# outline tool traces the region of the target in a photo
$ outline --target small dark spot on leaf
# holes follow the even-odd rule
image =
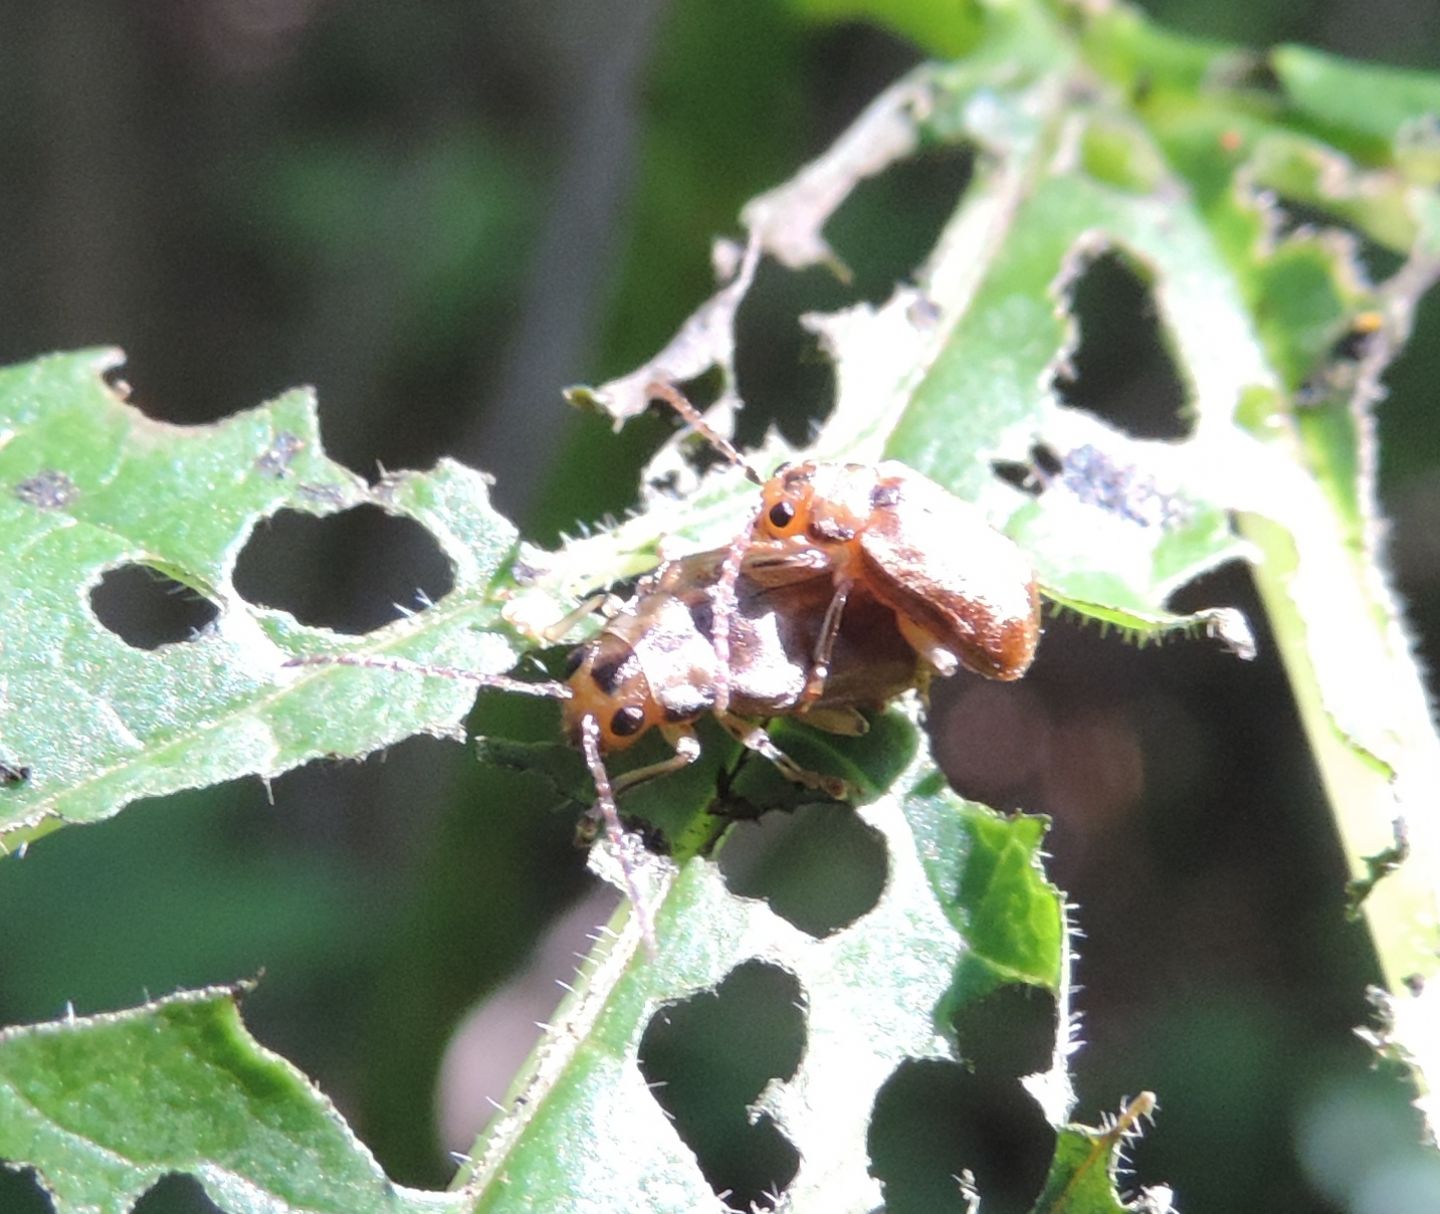
[[[1001,460],[992,460],[991,465],[992,471],[996,477],[1014,488],[1031,496],[1039,496],[1043,489],[1043,483],[1035,477],[1033,468],[1027,463],[1019,461]]]
[[[1354,316],[1341,334],[1332,344],[1323,363],[1300,384],[1294,395],[1295,404],[1302,408],[1314,408],[1336,399],[1349,400],[1358,386],[1362,372],[1361,363],[1379,350],[1386,339],[1382,317],[1374,311],[1365,311]]]
[[[1211,87],[1250,92],[1257,92],[1279,96],[1283,94],[1283,85],[1269,57],[1250,50],[1240,49],[1219,58],[1210,70],[1207,82]]]
[[[1051,447],[1043,443],[1037,443],[1032,446],[1030,454],[1036,469],[1043,477],[1052,478],[1058,475],[1063,469],[1063,460]]]
[[[434,536],[415,520],[386,513],[374,505],[364,505],[321,518],[286,508],[258,523],[236,561],[234,580],[237,591],[249,602],[290,612],[301,623],[361,635],[419,610],[443,597],[454,586],[451,568]]]
[[[709,1184],[734,1209],[770,1209],[798,1171],[798,1153],[772,1122],[764,1116],[752,1124],[747,1109],[772,1078],[789,1079],[798,1065],[806,1042],[802,991],[796,976],[774,965],[752,960],[734,969],[717,988],[660,1008],[650,1020],[640,1044],[639,1066],[657,1101],[672,1118],[677,1132],[692,1150]]]
[[[11,787],[23,784],[29,781],[31,774],[31,767],[5,760],[0,760],[0,787]]]
[[[189,587],[148,565],[132,562],[106,572],[90,594],[91,606],[99,623],[134,648],[152,650],[164,645],[191,641],[219,616],[218,606]]]
[[[995,460],[991,463],[992,470],[998,478],[1030,496],[1038,497],[1063,470],[1063,461],[1047,444],[1037,442],[1030,448],[1029,461]]]
[[[76,498],[78,490],[73,481],[63,472],[47,470],[26,479],[16,486],[15,493],[20,500],[41,509],[61,509]]]
[[[276,478],[285,476],[296,454],[304,448],[304,442],[297,436],[288,432],[278,433],[269,447],[256,459],[256,466],[262,474]]]
[[[677,471],[672,470],[660,476],[652,478],[649,482],[651,488],[658,492],[674,496],[678,494],[679,480]]]
[[[320,485],[303,483],[298,486],[299,493],[304,497],[320,506],[331,507],[339,506],[343,501],[342,493],[338,487],[331,485]]]
[[[1376,311],[1364,311],[1355,316],[1340,338],[1335,342],[1330,353],[1331,358],[1357,362],[1365,357],[1380,338],[1383,330],[1383,319]]]

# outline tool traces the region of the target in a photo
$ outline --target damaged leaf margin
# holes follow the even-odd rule
[[[0,568],[0,757],[29,770],[26,780],[0,788],[0,843],[15,848],[63,823],[94,822],[133,800],[255,773],[267,778],[325,754],[362,755],[418,732],[455,735],[475,695],[472,685],[395,675],[363,714],[333,712],[337,691],[366,686],[365,672],[334,668],[287,669],[288,658],[326,652],[368,652],[494,673],[512,667],[519,649],[490,590],[514,551],[515,530],[490,509],[484,476],[449,460],[427,474],[400,473],[369,483],[323,455],[311,393],[301,390],[210,426],[182,427],[152,421],[102,377],[120,364],[118,352],[100,351],[53,356],[0,373],[0,526],[8,556]],[[234,563],[253,530],[282,508],[328,515],[364,503],[415,519],[439,541],[452,568],[456,589],[439,603],[362,638],[299,625],[290,614],[249,604],[233,588]],[[132,647],[99,622],[89,597],[106,572],[132,564],[162,573],[215,605],[218,617],[193,638],[149,650]],[[66,491],[39,493],[59,477]]]

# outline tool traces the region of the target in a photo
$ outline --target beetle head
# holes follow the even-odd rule
[[[580,744],[580,730],[585,715],[593,717],[599,728],[599,740],[602,751],[625,750],[659,720],[659,714],[647,681],[633,650],[619,639],[603,634],[573,650],[567,662],[567,681],[571,695],[561,704],[565,731],[576,745]]]

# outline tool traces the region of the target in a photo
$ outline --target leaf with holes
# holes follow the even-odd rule
[[[1064,998],[1065,940],[1061,899],[1039,870],[1040,823],[1030,818],[1001,819],[949,792],[921,748],[912,714],[892,713],[875,725],[869,758],[849,756],[858,769],[889,790],[858,809],[861,820],[883,840],[888,857],[885,884],[876,905],[847,926],[816,939],[760,902],[734,895],[711,860],[693,856],[672,873],[656,872],[649,896],[658,908],[659,956],[646,963],[631,925],[593,955],[574,994],[555,1017],[548,1039],[475,1150],[470,1182],[481,1187],[480,1210],[724,1209],[635,1062],[648,1027],[674,1005],[717,987],[747,961],[758,960],[792,975],[803,1014],[803,1055],[796,1066],[751,1095],[757,1115],[771,1122],[795,1150],[794,1176],[775,1178],[796,1210],[863,1210],[880,1205],[884,1197],[867,1164],[869,1113],[886,1082],[909,1060],[932,1058],[958,1063],[946,1025],[1006,982],[1023,982]],[[1058,1054],[1049,1073],[1032,1084],[1055,1116],[1068,1106],[1068,1082]],[[896,773],[895,756],[910,756]]]
[[[809,319],[837,366],[837,401],[815,443],[802,453],[773,437],[752,458],[901,459],[980,508],[1032,553],[1051,600],[1145,636],[1197,623],[1247,643],[1231,614],[1179,615],[1172,596],[1219,563],[1251,556],[1345,832],[1352,865],[1397,843],[1391,819],[1427,795],[1439,765],[1422,693],[1376,559],[1371,406],[1380,374],[1408,334],[1415,303],[1440,271],[1440,215],[1433,184],[1429,89],[1394,78],[1378,124],[1345,103],[1350,69],[1292,49],[1268,61],[1165,34],[1118,4],[1065,12],[1021,2],[974,10],[976,44],[962,62],[923,68],[877,98],[828,154],[746,208],[747,243],[718,249],[726,281],[657,357],[627,377],[572,396],[621,420],[640,410],[647,381],[720,371],[712,423],[723,431],[738,405],[734,319],[764,254],[792,267],[841,263],[823,235],[829,217],[860,181],[934,143],[974,148],[975,172],[927,262],[887,303]],[[451,729],[471,696],[461,685],[373,670],[284,668],[289,655],[344,650],[495,671],[523,647],[499,617],[514,534],[487,509],[481,478],[452,465],[368,487],[320,454],[308,401],[292,396],[221,425],[186,432],[144,421],[101,384],[95,355],[46,360],[0,379],[0,534],[13,541],[5,568],[1,822],[18,842],[60,820],[93,820],[140,796],[246,772],[275,772],[316,753],[359,754],[412,731]],[[906,1059],[955,1060],[952,1019],[1006,983],[1051,991],[1058,1003],[1055,1062],[1032,1086],[1061,1138],[1041,1209],[1113,1210],[1112,1148],[1069,1129],[1066,945],[1060,899],[1038,870],[1039,824],[999,818],[950,794],[919,745],[912,708],[883,718],[866,740],[808,742],[867,791],[856,813],[886,848],[886,880],[875,907],[823,938],[730,891],[700,847],[711,785],[699,768],[665,786],[665,824],[678,854],[641,872],[659,922],[660,956],[644,961],[635,922],[621,918],[477,1152],[468,1180],[477,1209],[721,1209],[720,1199],[644,1081],[637,1057],[651,1020],[755,962],[790,974],[804,1004],[804,1054],[751,1101],[796,1151],[785,1197],[795,1209],[871,1209],[886,1197],[867,1167],[867,1131],[880,1092]],[[367,502],[410,515],[437,535],[456,569],[456,591],[435,608],[348,643],[239,601],[231,578],[236,553],[257,520],[284,506],[321,513]],[[520,547],[505,619],[547,624],[584,592],[655,563],[659,545],[709,547],[732,539],[755,497],[735,468],[698,474],[677,438],[650,465],[646,510],[614,530],[544,553]],[[1078,344],[1070,298],[1097,259],[1121,263],[1148,289],[1183,403],[1173,438],[1134,433],[1066,395]],[[1368,898],[1395,1001],[1383,1043],[1435,1075],[1434,1016],[1407,1015],[1438,997],[1436,962],[1433,829],[1414,814],[1410,862]],[[194,640],[139,654],[98,624],[86,594],[106,569],[144,564],[214,602],[216,621]],[[1379,285],[1361,272],[1353,238],[1300,219],[1305,205],[1349,220],[1402,263]]]
[[[465,1196],[423,1193],[394,1186],[352,1134],[334,1107],[291,1065],[260,1047],[245,1031],[239,1017],[239,988],[194,991],[123,1012],[0,1031],[0,1156],[32,1166],[59,1210],[123,1214],[160,1179],[173,1172],[192,1173],[221,1208],[281,1214],[437,1214],[468,1209]]]
[[[309,393],[298,392],[211,426],[182,428],[146,419],[101,378],[119,356],[101,352],[56,356],[0,373],[0,529],[6,556],[0,575],[0,760],[26,776],[0,787],[0,842],[14,846],[65,823],[93,822],[112,815],[132,800],[251,774],[272,776],[323,754],[363,754],[418,732],[453,733],[473,700],[473,687],[447,680],[393,679],[387,692],[348,712],[358,680],[344,669],[287,669],[286,660],[357,643],[244,601],[232,583],[236,560],[254,529],[283,508],[322,516],[367,503],[415,520],[439,539],[454,570],[456,594],[365,639],[368,648],[487,672],[508,669],[517,651],[487,591],[514,546],[514,532],[489,506],[482,476],[448,461],[429,474],[401,474],[372,486],[323,455]],[[162,575],[215,608],[214,620],[188,639],[148,649],[135,647],[101,623],[92,594],[108,572],[138,568]]]
[[[1032,554],[1049,600],[1144,639],[1181,627],[1217,633],[1242,655],[1254,648],[1246,622],[1224,607],[1177,615],[1171,599],[1204,573],[1234,559],[1251,560],[1346,842],[1354,896],[1367,898],[1392,996],[1386,1019],[1409,1027],[1403,1047],[1386,1027],[1377,1036],[1440,1076],[1440,1036],[1412,1028],[1440,1022],[1440,841],[1427,800],[1440,759],[1421,678],[1383,566],[1374,484],[1378,459],[1372,414],[1384,370],[1409,337],[1418,301],[1440,276],[1440,193],[1436,189],[1436,79],[1350,64],[1295,47],[1264,56],[1165,33],[1125,6],[1103,6],[1064,27],[1037,5],[987,9],[985,34],[962,62],[923,67],[876,99],[828,152],[743,211],[751,241],[702,325],[689,324],[643,372],[693,376],[713,364],[723,385],[714,417],[723,428],[737,404],[733,351],[713,307],[734,308],[762,253],[794,268],[840,264],[824,235],[828,220],[860,182],[936,143],[975,148],[974,174],[927,262],[886,303],[808,319],[837,365],[836,404],[806,458],[902,460],[981,509]],[[1175,438],[1138,434],[1066,398],[1080,335],[1067,312],[1077,284],[1100,257],[1123,263],[1146,288],[1182,399]],[[629,377],[583,394],[622,417]],[[1375,283],[1360,259],[1360,237],[1378,244],[1392,273]],[[1410,862],[1376,884],[1377,859],[1404,853]],[[766,464],[795,455],[773,438],[760,453]],[[699,482],[697,494],[717,493],[729,472]],[[676,475],[670,454],[653,467],[655,479]]]

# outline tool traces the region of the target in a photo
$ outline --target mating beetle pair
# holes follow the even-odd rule
[[[924,686],[933,672],[947,677],[961,666],[992,679],[1013,680],[1028,670],[1039,635],[1039,601],[1032,569],[1020,549],[986,522],[977,510],[901,464],[862,465],[808,462],[783,468],[762,485],[760,509],[731,547],[671,562],[642,583],[629,604],[571,656],[565,712],[567,730],[578,740],[586,716],[596,721],[601,749],[621,750],[654,726],[676,747],[675,759],[627,777],[626,786],[694,759],[693,721],[709,711],[733,734],[775,759],[761,726],[743,727],[744,720],[798,714],[820,728],[850,734],[864,728],[858,707],[877,706],[912,686]],[[672,386],[656,382],[647,391],[668,402],[730,459],[744,467],[741,457]],[[826,784],[801,777],[785,759],[781,771],[815,788]]]
[[[707,713],[742,744],[773,761],[785,777],[839,798],[851,791],[842,779],[805,770],[779,750],[764,728],[764,719],[794,715],[825,731],[854,735],[867,728],[859,708],[878,707],[904,691],[963,668],[993,679],[1016,680],[1030,667],[1040,630],[1040,606],[1032,568],[1020,548],[989,525],[977,510],[906,466],[807,462],[782,468],[762,484],[760,508],[731,546],[670,562],[641,583],[630,602],[570,655],[563,709],[568,734],[585,752],[599,794],[597,807],[615,846],[622,842],[615,792],[694,762],[700,751],[693,724]],[[600,759],[603,751],[627,748],[652,728],[658,728],[675,751],[670,758],[625,774],[612,788]],[[664,400],[757,483],[761,480],[674,387],[656,382],[647,392]]]
[[[810,462],[783,467],[764,482],[671,384],[654,383],[648,395],[665,401],[762,488],[759,508],[729,546],[668,562],[640,583],[633,597],[570,655],[565,683],[540,683],[357,657],[302,658],[296,664],[337,662],[464,678],[483,685],[560,698],[567,735],[582,749],[596,786],[598,814],[623,861],[625,849],[615,793],[691,763],[700,755],[694,724],[708,714],[742,744],[770,759],[788,779],[841,799],[852,791],[843,779],[806,770],[783,753],[767,734],[764,720],[794,715],[827,732],[856,735],[868,727],[861,712],[963,667],[991,679],[1013,680],[1026,673],[1040,632],[1039,599],[1031,566],[1017,545],[991,527],[977,509],[900,463],[866,465]],[[670,757],[610,781],[601,756],[628,747],[656,727],[674,750]],[[653,950],[653,933],[631,869],[623,867],[647,944]]]

